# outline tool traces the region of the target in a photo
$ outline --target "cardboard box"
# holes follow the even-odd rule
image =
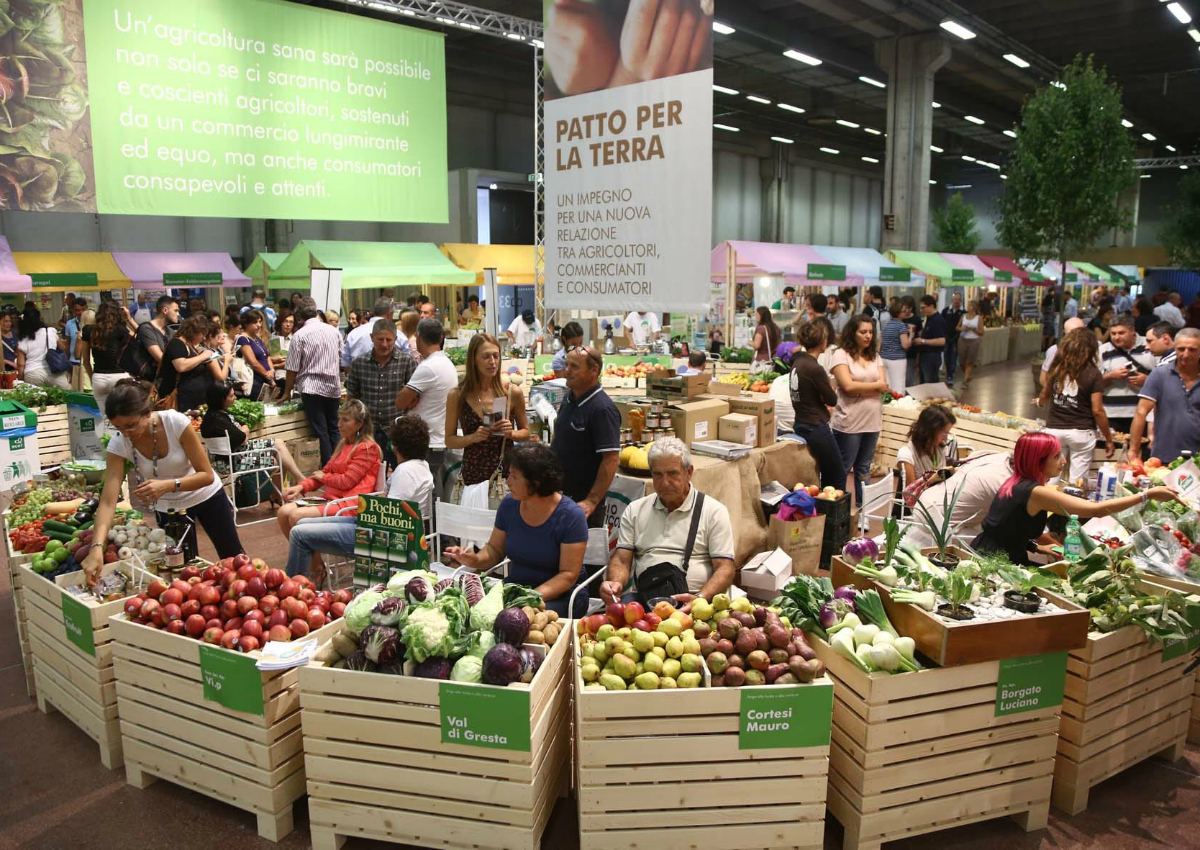
[[[738,385],[725,383],[715,379],[710,382],[707,392],[703,397],[722,398],[726,399],[738,397],[742,391]]]
[[[651,372],[646,378],[646,395],[651,398],[657,398],[673,400],[689,400],[696,399],[707,391],[712,377],[706,373],[681,376],[668,369],[659,369]]]
[[[676,436],[688,445],[697,440],[709,440],[717,438],[719,419],[729,412],[728,404],[723,401],[710,399],[683,402],[671,405],[670,409],[673,426]]]
[[[311,438],[301,438],[287,441],[286,445],[292,456],[300,472],[307,476],[321,468],[320,457],[320,448],[318,440]]]
[[[755,416],[758,424],[758,446],[771,445],[775,440],[775,400],[765,393],[743,393],[728,399],[731,413],[737,413]]]
[[[776,442],[777,434],[777,423],[776,416],[773,414],[766,418],[760,418],[759,425],[758,446],[763,447],[772,445]]]
[[[783,548],[777,548],[772,551],[759,553],[743,565],[738,584],[757,598],[770,600],[775,597],[793,576],[793,559]]]
[[[805,574],[814,575],[820,566],[824,538],[825,516],[819,514],[813,517],[784,522],[774,515],[770,518],[766,545],[782,549],[791,557],[793,575]]]
[[[731,413],[720,417],[718,421],[718,439],[750,446],[758,445],[758,422],[757,417],[751,415],[735,413]]]

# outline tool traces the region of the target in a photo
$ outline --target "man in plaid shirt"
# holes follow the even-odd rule
[[[282,400],[287,400],[295,389],[299,391],[305,414],[319,442],[322,467],[327,463],[340,439],[338,427],[338,409],[341,396],[340,367],[343,339],[337,329],[318,318],[316,302],[310,296],[299,299],[296,321],[299,326],[292,336],[285,364],[286,382]]]
[[[361,399],[371,413],[375,429],[375,439],[382,451],[385,464],[391,459],[388,433],[397,415],[395,402],[399,393],[407,384],[416,369],[416,363],[413,357],[396,348],[397,330],[392,319],[380,317],[376,319],[371,331],[372,350],[352,359],[346,385],[347,396]]]

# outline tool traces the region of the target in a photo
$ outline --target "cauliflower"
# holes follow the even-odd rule
[[[409,609],[409,613],[402,632],[401,639],[406,648],[406,659],[419,663],[433,656],[451,656],[460,637],[452,631],[450,622],[445,613],[434,604],[421,604]]]

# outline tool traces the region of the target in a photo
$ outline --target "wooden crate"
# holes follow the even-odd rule
[[[303,742],[308,780],[310,828],[314,850],[334,850],[351,837],[437,848],[504,848],[536,850],[557,798],[566,791],[570,750],[568,662],[569,642],[564,635],[550,650],[530,687],[530,751],[523,752],[442,742],[439,682],[311,665],[300,671]]]
[[[72,458],[70,443],[69,422],[66,404],[47,407],[43,410],[33,409],[37,416],[37,431],[39,460],[42,468],[56,466]]]
[[[1059,717],[1058,706],[995,717],[1000,661],[898,674],[866,674],[818,638],[809,640],[836,685],[827,808],[844,827],[843,850],[874,850],[886,842],[1011,815],[1026,832],[1047,826]]]
[[[1087,808],[1089,790],[1104,780],[1153,755],[1162,755],[1173,761],[1182,757],[1189,729],[1196,685],[1194,673],[1183,674],[1192,657],[1186,652],[1164,663],[1162,646],[1148,641],[1143,630],[1132,626],[1106,634],[1090,633],[1086,647],[1069,653],[1066,687],[1055,768],[1053,804],[1073,816]]]
[[[121,614],[108,619],[113,639],[113,665],[127,782],[140,790],[161,779],[233,805],[256,816],[259,836],[276,842],[293,831],[293,803],[305,795],[304,761],[301,740],[297,669],[260,673],[265,713],[258,715],[230,709],[204,698],[198,641],[130,622]],[[336,621],[313,633],[321,641],[341,625]]]
[[[266,418],[264,423],[249,433],[248,438],[255,439],[274,438],[286,441],[294,439],[310,438],[314,435],[303,411],[296,411]]]
[[[1,516],[3,520],[4,543],[6,550],[15,621],[22,664],[26,679],[27,696],[33,700],[36,696],[36,683],[26,610],[24,598],[23,573],[29,572],[20,568],[32,560],[32,556],[23,554],[14,550],[8,535],[11,529],[8,521],[12,511],[5,510]]]
[[[1151,573],[1144,572],[1147,583],[1176,590],[1186,594],[1200,596],[1200,581],[1195,581],[1184,578],[1170,578]],[[1187,739],[1188,743],[1200,744],[1200,672],[1198,672],[1196,685],[1193,694],[1192,707],[1190,715],[1190,723]]]
[[[617,847],[633,850],[680,850],[701,847],[705,850],[737,850],[754,847],[787,848],[822,848],[830,745],[799,748],[738,749],[742,690],[776,691],[784,687],[833,688],[833,683],[825,678],[810,685],[618,692],[583,689],[577,666],[572,674],[575,690],[576,789],[579,815],[580,850],[607,850]]]
[[[1052,601],[1066,612],[979,622],[968,621],[945,623],[939,617],[915,605],[892,602],[889,588],[857,573],[839,556],[832,559],[832,580],[835,586],[851,584],[863,590],[877,589],[888,617],[900,633],[913,638],[919,651],[940,666],[944,667],[998,660],[1001,655],[1011,658],[1072,649],[1083,646],[1086,642],[1090,620],[1090,612],[1073,602],[1039,590],[1039,595]]]
[[[36,574],[27,566],[22,566],[37,686],[38,707],[45,714],[58,710],[99,744],[102,764],[110,770],[123,765],[121,736],[113,668],[113,649],[109,618],[122,611],[123,600],[101,603],[79,598],[66,589],[79,586],[84,580],[82,572],[60,576],[52,582]],[[90,617],[90,632],[94,653],[90,654],[67,638],[63,610],[64,598],[79,601]],[[135,581],[140,578],[145,585],[154,578],[139,569],[119,562],[105,566],[104,575],[119,570]]]

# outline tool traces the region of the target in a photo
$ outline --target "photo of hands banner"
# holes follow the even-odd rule
[[[0,20],[0,194],[9,209],[156,215],[438,222],[447,221],[446,115],[443,35],[278,0],[22,0]]]
[[[710,271],[712,180],[712,0],[544,0],[545,46],[545,302],[550,307],[622,311],[630,309],[683,313],[706,313],[710,306]]]

